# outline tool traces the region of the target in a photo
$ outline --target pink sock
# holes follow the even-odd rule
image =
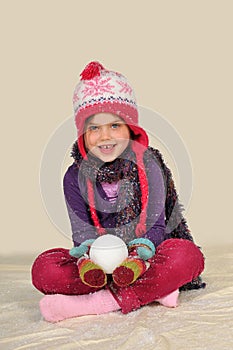
[[[178,305],[178,301],[179,291],[178,289],[173,292],[169,294],[164,297],[157,300],[156,301],[160,303],[160,304],[165,306],[168,307],[177,307]]]
[[[42,298],[40,302],[40,309],[44,319],[50,322],[57,322],[69,318],[86,315],[102,314],[118,310],[120,309],[120,307],[112,295],[110,291],[102,289],[96,292],[84,295],[63,295],[61,294],[47,295]]]

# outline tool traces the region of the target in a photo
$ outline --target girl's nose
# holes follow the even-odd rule
[[[102,126],[101,131],[101,139],[103,140],[107,140],[111,139],[111,133],[109,128],[106,124],[106,126]]]

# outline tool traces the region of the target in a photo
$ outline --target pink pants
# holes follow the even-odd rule
[[[199,248],[193,242],[182,239],[170,239],[161,243],[157,248],[154,257],[150,259],[150,267],[141,277],[128,287],[121,288],[110,282],[108,286],[121,307],[123,314],[131,311],[167,295],[200,275],[204,268],[204,258]],[[45,294],[57,294],[76,295],[92,293],[99,289],[84,285],[79,276],[77,265],[77,259],[70,256],[68,249],[56,248],[44,252],[37,257],[32,267],[32,281],[34,286],[40,291]]]

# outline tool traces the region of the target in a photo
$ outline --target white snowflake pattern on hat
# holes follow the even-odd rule
[[[124,92],[122,93],[128,93],[130,96],[132,93],[132,89],[128,83],[126,82],[121,81],[117,81],[118,84],[122,87],[119,91],[120,93]]]
[[[97,76],[98,77],[94,77],[92,80],[88,81],[85,81],[84,89],[81,92],[84,94],[83,99],[84,99],[89,96],[96,96],[108,92],[106,93],[110,93],[114,94],[113,88],[115,87],[114,85],[110,85],[109,82],[111,80],[110,76],[109,78],[105,78]]]

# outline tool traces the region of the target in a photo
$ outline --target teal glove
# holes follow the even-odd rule
[[[88,252],[91,245],[95,240],[96,239],[90,239],[81,243],[78,247],[74,247],[69,250],[69,254],[74,257],[79,258]]]
[[[141,259],[146,260],[150,259],[155,253],[155,247],[153,243],[153,242],[148,239],[144,238],[138,238],[129,242],[128,245],[129,250],[135,249],[136,247],[136,251],[138,255]]]

